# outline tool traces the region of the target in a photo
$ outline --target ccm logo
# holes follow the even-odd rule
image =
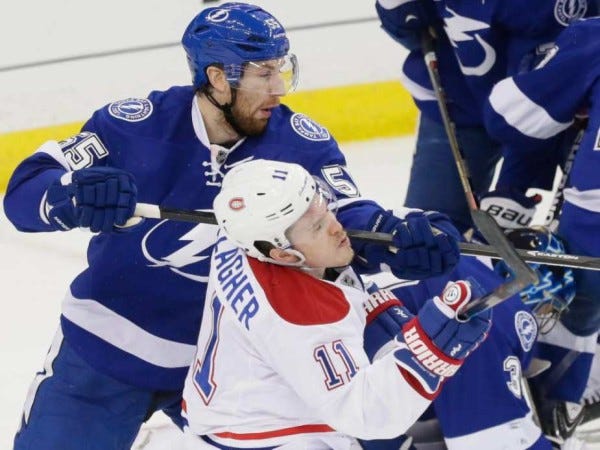
[[[245,206],[244,199],[240,197],[237,197],[230,199],[229,204],[230,209],[235,210],[233,211],[238,211],[244,208],[245,208]]]

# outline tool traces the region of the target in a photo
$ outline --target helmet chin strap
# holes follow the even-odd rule
[[[213,105],[223,112],[225,119],[238,135],[242,136],[246,136],[246,133],[241,128],[238,123],[233,114],[232,109],[236,101],[237,95],[237,88],[231,88],[231,102],[220,105],[210,92],[205,92],[208,99]]]

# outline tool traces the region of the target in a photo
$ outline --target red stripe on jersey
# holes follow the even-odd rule
[[[265,439],[284,436],[307,433],[331,432],[336,431],[327,425],[321,424],[319,425],[314,424],[310,425],[305,425],[263,432],[249,433],[238,433],[226,432],[216,433],[215,436],[222,438],[227,438],[241,440],[246,440]]]
[[[282,319],[297,325],[317,325],[337,322],[344,318],[350,310],[350,305],[344,294],[338,287],[293,268],[262,262],[254,258],[248,257],[249,264],[257,280],[263,289],[271,306]]]

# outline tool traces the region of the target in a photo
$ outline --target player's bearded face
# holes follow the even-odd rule
[[[273,108],[277,107],[280,103],[279,97],[245,90],[237,90],[236,99],[231,111],[237,126],[246,136],[254,136],[262,134],[266,128]]]
[[[291,80],[291,69],[285,70],[287,58],[265,61],[258,63],[246,63],[236,94],[236,98],[232,109],[232,113],[237,126],[246,136],[259,135],[264,132],[273,109],[280,105],[280,97],[285,95],[292,87]]]
[[[289,229],[289,238],[293,248],[302,253],[306,258],[305,265],[309,267],[318,268],[341,267],[349,265],[352,260],[354,253],[346,233],[333,212],[327,209],[326,203],[314,201],[309,210]]]

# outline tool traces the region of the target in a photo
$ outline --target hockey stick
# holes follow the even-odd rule
[[[514,273],[514,277],[491,292],[467,304],[462,314],[462,319],[466,320],[498,304],[516,294],[530,285],[538,283],[538,274],[524,262],[506,237],[501,229],[490,214],[480,209],[473,193],[472,183],[467,165],[457,140],[454,124],[450,118],[438,69],[438,62],[434,48],[433,39],[428,29],[422,36],[422,49],[426,66],[434,91],[444,126],[449,142],[472,219],[475,226],[498,253]]]
[[[514,249],[520,258],[529,263],[534,263],[590,270],[600,270],[600,258],[583,255],[567,254],[558,254],[526,249]],[[473,256],[480,256],[489,257],[493,259],[504,259],[492,246],[465,242],[458,242],[459,248],[462,255]],[[391,234],[358,230],[345,230],[350,238],[390,246],[393,244],[393,238]]]
[[[133,216],[154,219],[167,219],[197,223],[217,225],[216,218],[212,212],[202,211],[184,210],[143,203],[137,203]],[[533,250],[517,250],[518,255],[528,262],[592,270],[600,270],[600,258],[576,255],[547,253]],[[392,234],[359,230],[345,230],[349,238],[376,244],[385,245],[393,248],[393,239]],[[503,259],[491,246],[462,242],[458,244],[462,255],[470,256],[483,256],[498,259]]]
[[[575,137],[568,155],[566,159],[561,178],[557,187],[556,192],[547,213],[544,224],[553,234],[558,227],[559,222],[558,218],[564,199],[564,194],[563,192],[569,177],[573,162],[580,146],[583,137],[585,133],[585,123],[578,123],[577,126],[580,129]]]

